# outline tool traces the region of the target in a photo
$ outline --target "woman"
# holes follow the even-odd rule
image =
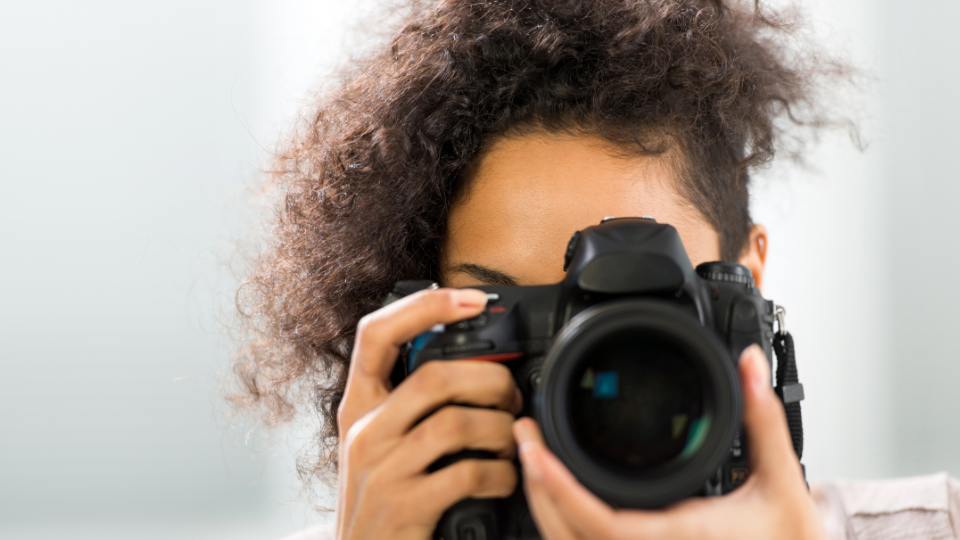
[[[497,363],[461,361],[426,364],[394,389],[389,376],[403,344],[434,325],[476,316],[487,298],[476,290],[456,288],[485,284],[528,285],[555,283],[563,277],[562,255],[569,235],[606,217],[650,215],[677,228],[693,264],[720,259],[746,264],[761,287],[767,242],[765,229],[751,222],[748,202],[750,171],[769,162],[783,141],[784,121],[808,128],[823,125],[809,93],[814,82],[837,66],[798,61],[787,47],[793,23],[763,9],[717,0],[451,0],[412,3],[394,40],[358,63],[335,92],[321,97],[313,114],[281,154],[274,177],[283,187],[270,246],[239,298],[255,336],[235,363],[247,404],[259,406],[270,423],[283,422],[309,402],[321,413],[320,457],[307,474],[321,476],[336,465],[338,488],[336,539],[429,538],[443,512],[461,498],[507,496],[520,481],[512,460],[518,452],[525,471],[522,481],[538,528],[545,538],[825,538],[827,534],[789,441],[781,406],[769,386],[768,363],[754,346],[739,361],[753,471],[746,484],[728,496],[688,500],[662,511],[613,510],[584,489],[542,443],[535,421],[513,419],[523,401],[507,369]],[[443,286],[377,309],[397,280],[427,278]],[[498,459],[464,460],[431,473],[428,468],[438,457],[465,449],[488,450]],[[833,536],[848,532],[851,520],[824,496],[825,508],[840,517],[826,522]]]

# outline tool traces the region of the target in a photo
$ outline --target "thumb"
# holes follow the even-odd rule
[[[802,473],[790,437],[782,404],[774,392],[771,383],[770,364],[760,346],[752,345],[741,353],[739,369],[744,399],[743,423],[747,433],[749,448],[751,474],[764,481],[789,477],[796,472],[802,479]]]

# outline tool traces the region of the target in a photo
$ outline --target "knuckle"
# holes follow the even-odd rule
[[[368,431],[355,424],[347,433],[345,437],[344,444],[347,454],[350,463],[355,466],[363,464],[371,451],[371,436]]]
[[[455,407],[446,406],[431,415],[411,432],[411,439],[418,443],[425,443],[432,446],[439,445],[448,446],[452,443],[458,444],[465,438],[467,431],[465,415]]]
[[[482,433],[486,438],[495,439],[499,439],[505,432],[509,431],[513,418],[510,414],[504,411],[491,409],[480,409],[473,413],[477,416],[471,419],[471,424],[468,428],[470,432]]]
[[[499,398],[499,402],[504,405],[509,406],[513,404],[516,383],[509,369],[501,364],[489,363],[484,363],[484,367],[489,367],[490,371],[489,380],[491,386],[491,390]]]
[[[471,493],[477,491],[483,487],[486,475],[481,462],[477,460],[468,460],[462,462],[458,472],[457,482],[462,487],[464,491]]]
[[[447,385],[448,373],[449,369],[445,362],[439,361],[432,361],[426,363],[413,372],[411,378],[415,380],[419,390],[426,392],[435,392],[443,388]]]
[[[502,496],[509,496],[516,488],[519,479],[517,471],[512,462],[504,460],[500,462],[503,469],[502,480],[498,483],[501,490],[496,494]]]
[[[352,465],[360,464],[365,453],[364,448],[363,437],[358,436],[358,434],[348,433],[343,446],[346,451],[348,462]]]
[[[428,419],[417,424],[405,435],[405,439],[417,447],[423,447],[425,442],[426,445],[430,445],[433,436],[431,423]]]
[[[474,490],[485,496],[506,497],[515,491],[518,481],[518,475],[516,469],[510,461],[504,460],[497,460],[493,461],[485,461],[481,467],[483,474],[481,482]]]
[[[451,297],[452,289],[446,288],[440,288],[436,289],[428,289],[423,291],[423,295],[419,300],[424,304],[434,309],[438,309],[448,307],[451,303],[452,298]]]
[[[428,289],[420,291],[410,296],[410,307],[414,307],[420,309],[429,309],[437,302],[438,292],[442,289]]]
[[[514,389],[516,385],[513,376],[509,369],[501,364],[494,364],[498,369],[496,371],[496,381],[497,387],[504,395],[509,396],[512,401]]]
[[[513,424],[516,419],[512,414],[504,411],[496,411],[495,422],[499,431],[508,441],[513,442]]]
[[[468,412],[462,408],[458,407],[446,406],[436,413],[438,417],[436,429],[440,432],[436,434],[458,440],[463,439],[469,431],[470,418]]]
[[[365,315],[358,321],[356,333],[356,342],[359,343],[369,336],[377,333],[377,329],[380,318],[377,311]]]

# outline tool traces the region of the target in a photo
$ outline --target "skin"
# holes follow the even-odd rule
[[[693,263],[720,260],[718,235],[697,210],[679,194],[667,157],[617,157],[616,150],[604,141],[591,137],[536,135],[498,140],[477,159],[465,192],[450,211],[447,236],[442,249],[441,275],[445,286],[462,287],[489,284],[457,267],[466,264],[478,265],[507,275],[519,285],[554,284],[563,278],[563,256],[572,232],[599,223],[606,216],[650,216],[676,227]]]
[[[695,207],[680,195],[669,156],[629,156],[594,136],[529,134],[496,140],[474,163],[463,195],[451,207],[440,267],[444,288],[414,294],[365,317],[359,325],[339,420],[341,428],[337,534],[340,539],[429,539],[443,511],[463,497],[503,497],[514,491],[519,478],[511,460],[519,453],[524,470],[523,484],[538,528],[548,540],[597,539],[821,539],[826,537],[792,448],[781,405],[769,385],[769,364],[757,346],[744,350],[739,366],[744,395],[744,421],[751,446],[751,476],[741,488],[725,497],[688,500],[659,511],[616,510],[586,490],[545,446],[537,423],[529,418],[514,420],[523,402],[508,370],[498,363],[465,361],[427,363],[394,389],[388,379],[402,344],[438,323],[446,324],[478,315],[485,307],[486,295],[474,289],[453,289],[488,284],[533,285],[555,283],[563,277],[562,256],[571,234],[608,216],[652,216],[677,228],[693,265],[719,259],[719,236]],[[768,240],[762,226],[754,225],[739,262],[749,267],[760,287]],[[462,449],[492,450],[499,459],[462,461],[432,473],[426,469],[437,458]]]

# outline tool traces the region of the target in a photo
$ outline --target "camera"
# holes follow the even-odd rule
[[[574,233],[564,255],[565,278],[558,284],[539,286],[482,286],[489,300],[481,315],[423,333],[410,343],[394,377],[401,378],[427,362],[466,359],[500,362],[510,369],[525,400],[522,414],[536,417],[550,449],[586,488],[614,507],[660,508],[691,496],[723,495],[744,483],[749,476],[748,450],[741,424],[742,397],[736,365],[742,349],[757,343],[771,359],[778,308],[757,291],[749,268],[729,262],[709,262],[693,268],[675,228],[644,218],[605,218],[602,223]],[[497,500],[466,499],[449,509],[434,535],[445,540],[539,539],[520,487],[510,498]],[[802,391],[793,365],[790,384],[781,383],[777,391],[799,407]],[[485,452],[467,451],[440,459],[434,469],[468,457],[487,457]],[[400,282],[391,297],[395,299],[423,286],[413,282]]]

